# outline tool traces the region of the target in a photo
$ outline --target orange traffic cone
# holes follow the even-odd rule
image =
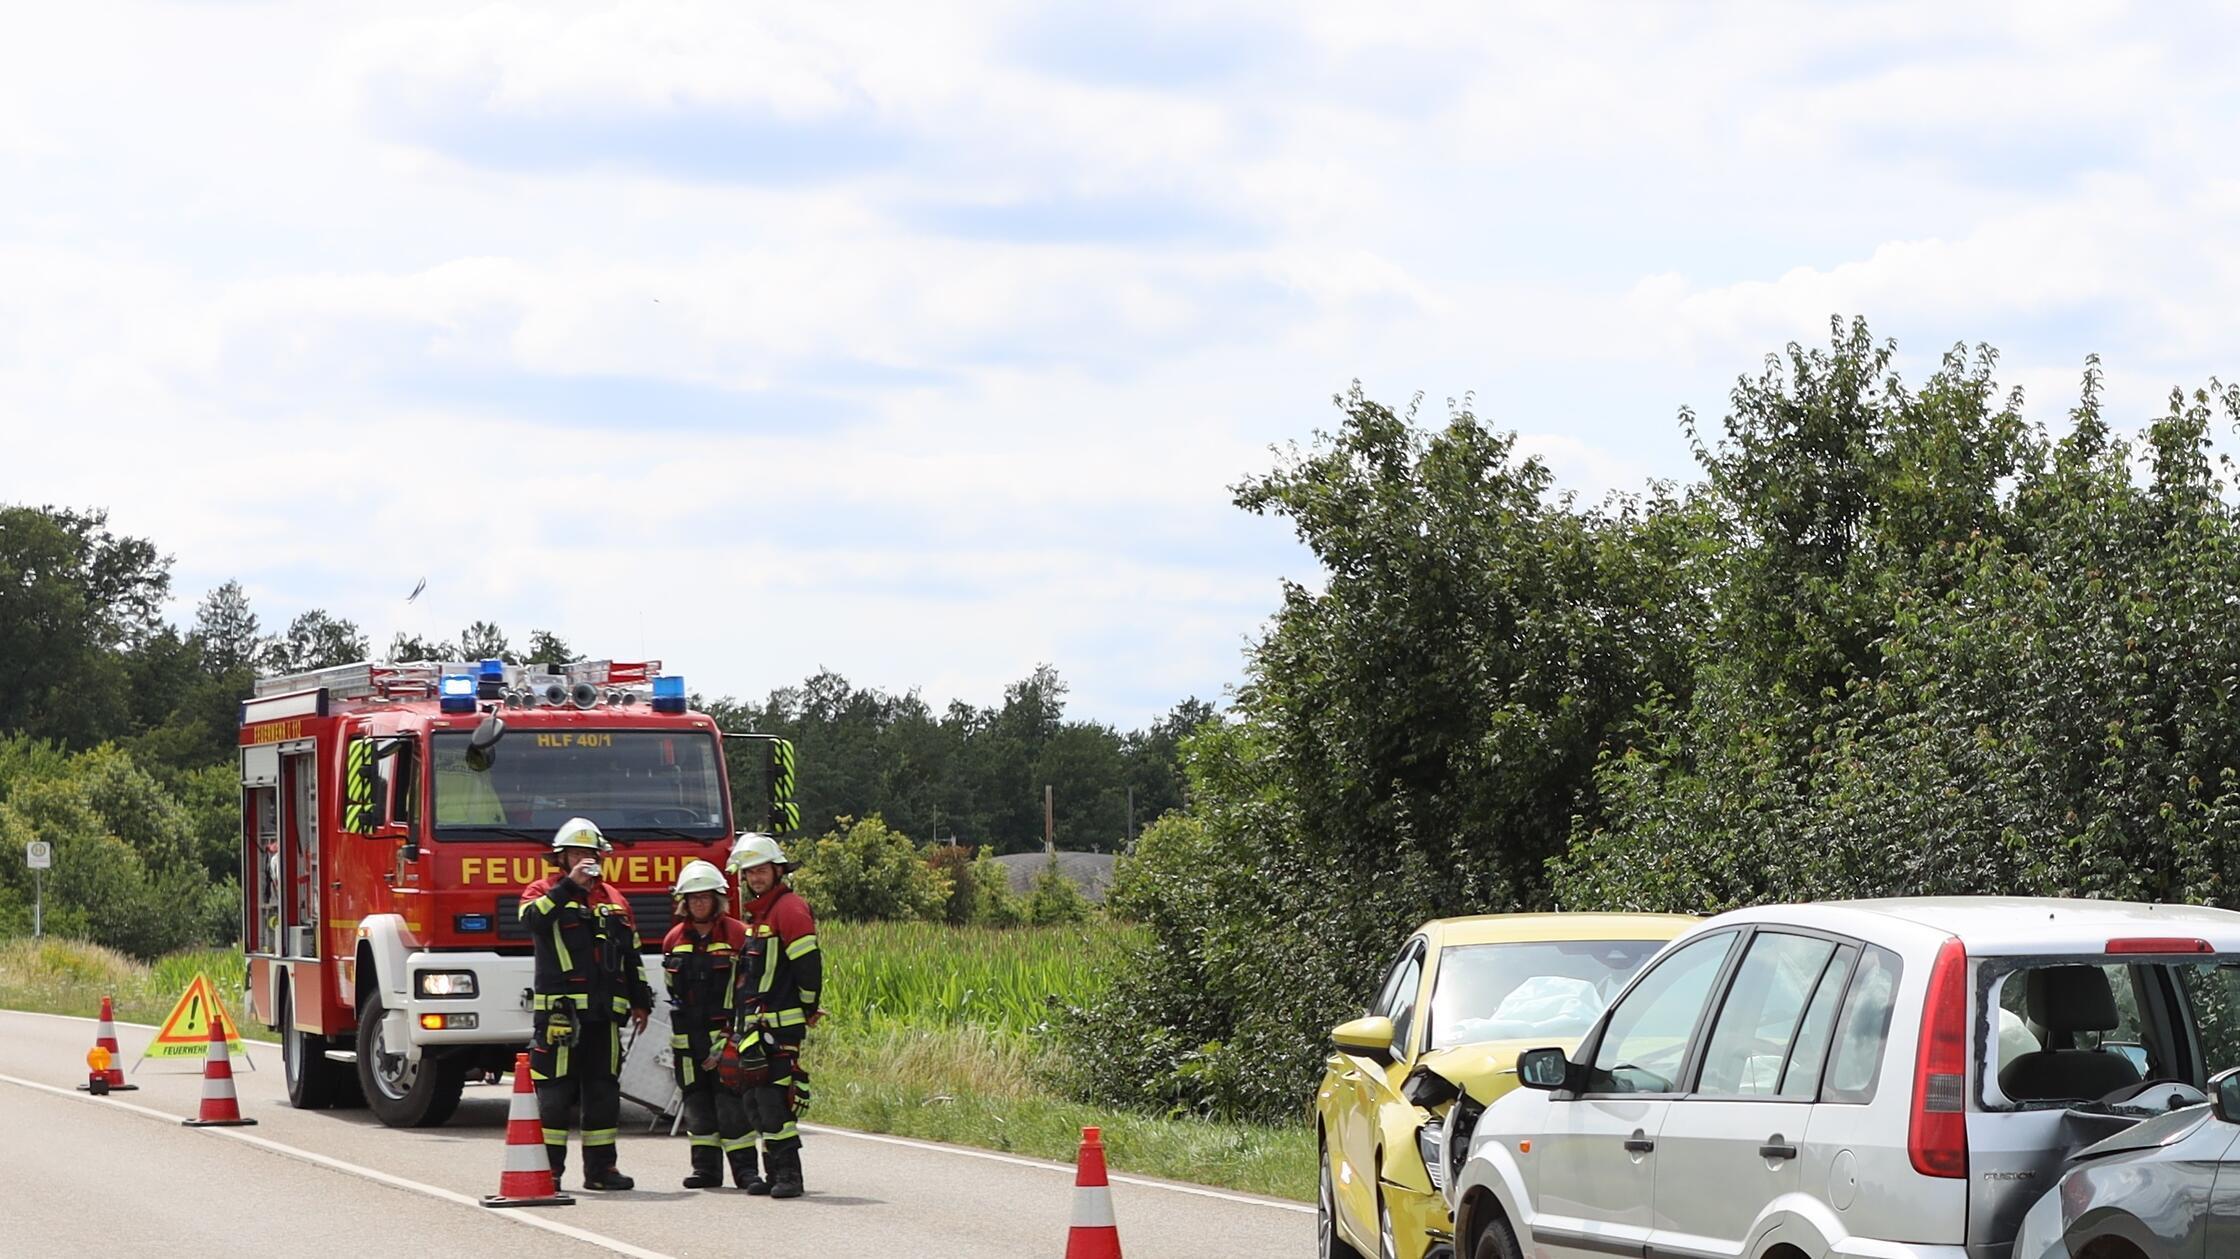
[[[229,1057],[227,1025],[223,1017],[214,1015],[211,1020],[199,1113],[197,1118],[181,1121],[187,1126],[243,1126],[256,1124],[257,1120],[240,1115]]]
[[[543,1129],[530,1076],[528,1053],[521,1053],[517,1055],[514,1089],[510,1100],[504,1161],[499,1193],[482,1197],[481,1204],[489,1208],[574,1205],[575,1197],[560,1191],[543,1141]]]
[[[1110,1195],[1100,1131],[1097,1127],[1085,1127],[1079,1155],[1071,1225],[1064,1259],[1121,1259],[1121,1252]]]
[[[88,1059],[90,1071],[88,1084],[80,1087],[82,1091],[110,1092],[136,1090],[139,1086],[128,1083],[120,1066],[121,1054],[113,1020],[112,998],[105,995],[102,999],[96,1037],[96,1048],[103,1050],[102,1065],[94,1068],[95,1055],[89,1053]],[[104,1083],[101,1089],[95,1090],[91,1080],[98,1075]]]

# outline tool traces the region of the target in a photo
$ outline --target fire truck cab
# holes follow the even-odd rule
[[[709,716],[689,710],[682,678],[662,675],[659,663],[585,662],[547,666],[484,662],[367,663],[261,680],[241,707],[240,746],[247,1016],[280,1033],[289,1099],[299,1109],[365,1103],[389,1126],[438,1126],[452,1115],[467,1081],[505,1079],[531,1032],[532,945],[516,914],[521,888],[548,873],[546,854],[557,826],[578,815],[596,822],[614,846],[603,875],[631,904],[644,951],[656,951],[672,917],[669,890],[683,864],[697,857],[723,864],[735,829],[721,733]],[[770,739],[772,821],[790,820],[792,748]],[[658,961],[647,978],[661,992]]]

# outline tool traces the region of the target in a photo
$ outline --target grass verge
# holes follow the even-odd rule
[[[805,1062],[816,1092],[808,1121],[1068,1161],[1077,1154],[1082,1126],[1100,1127],[1113,1169],[1307,1201],[1315,1190],[1315,1155],[1311,1132],[1304,1124],[1276,1127],[1157,1116],[1083,1105],[1056,1095],[1044,1084],[1051,1067],[1033,1043],[980,1028],[899,1026],[854,1033],[812,1034]]]
[[[827,924],[818,932],[828,955],[828,1013],[810,1039],[805,1063],[814,1081],[810,1122],[1068,1161],[1075,1156],[1082,1126],[1099,1126],[1114,1170],[1308,1201],[1314,1193],[1315,1153],[1308,1127],[1238,1124],[1094,1107],[1068,1100],[1056,1088],[1064,1065],[1048,1029],[1058,1007],[1088,995],[1123,942],[1123,929],[1105,925],[996,931],[921,924]],[[0,1007],[93,1017],[106,993],[121,1021],[159,1024],[199,969],[229,1003],[237,1003],[242,962],[231,949],[184,951],[146,965],[110,949],[66,939],[0,941]],[[243,1030],[253,1039],[272,1040],[271,1034],[254,1025]]]
[[[198,971],[207,975],[229,1010],[238,1015],[243,962],[239,953],[230,949],[188,950],[166,956],[149,966],[114,950],[78,941],[50,937],[38,940],[21,938],[0,942],[0,1007],[85,1017],[97,1017],[102,996],[113,997],[113,1014],[118,1021],[160,1024]],[[241,1030],[248,1039],[273,1041],[274,1035],[251,1023]]]

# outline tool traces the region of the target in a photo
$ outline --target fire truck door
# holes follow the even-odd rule
[[[281,750],[280,791],[282,802],[281,868],[285,875],[286,924],[285,957],[311,960],[319,955],[319,931],[321,902],[315,748],[309,744],[283,746]]]
[[[276,957],[280,943],[282,867],[280,862],[279,761],[276,749],[268,745],[242,749],[242,816],[247,855],[243,875],[251,900],[252,953]]]

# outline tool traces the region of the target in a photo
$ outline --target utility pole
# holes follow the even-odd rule
[[[1134,790],[1132,785],[1127,788],[1127,824],[1126,835],[1122,847],[1122,851],[1131,851],[1136,831]]]
[[[1045,784],[1045,852],[1054,858],[1056,852],[1054,838],[1054,793],[1051,785]]]

